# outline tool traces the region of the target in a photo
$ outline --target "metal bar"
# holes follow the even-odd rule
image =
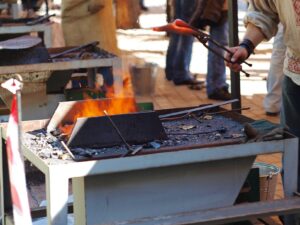
[[[224,105],[234,103],[238,101],[237,99],[233,99],[231,100],[222,102],[214,104],[204,106],[192,109],[186,110],[181,111],[167,114],[163,115],[160,115],[159,118],[161,119],[165,118],[179,115],[184,114],[186,114],[198,111],[209,109]]]
[[[65,143],[66,142],[62,141],[61,142],[62,145],[65,149],[70,155],[73,159],[77,159],[76,158],[69,148]]]
[[[34,20],[30,21],[27,22],[26,25],[31,26],[38,24],[40,24],[44,22],[45,21],[49,20],[50,17],[56,16],[56,14],[50,14],[52,15],[47,14]]]
[[[97,41],[95,41],[84,45],[72,48],[57,54],[51,55],[51,59],[52,59],[63,56],[64,55],[75,52],[76,51],[77,51],[88,48],[88,47],[92,47],[92,46],[94,47],[98,45],[100,43]]]
[[[249,219],[254,219],[260,217],[275,215],[281,215],[299,212],[300,208],[300,199],[296,197],[295,198],[280,200],[266,201],[251,203],[246,203],[233,206],[224,207],[211,210],[204,210],[194,211],[182,213],[173,214],[165,216],[157,217],[151,217],[138,219],[131,221],[122,221],[122,223],[116,223],[114,224],[133,225],[150,225],[154,220],[156,225],[170,224],[175,225],[205,225],[222,224],[241,221]]]
[[[238,29],[238,5],[237,0],[229,0],[228,3],[228,13],[229,33],[229,46],[234,47],[232,46],[236,46],[239,44]],[[235,72],[231,70],[230,72],[231,84],[231,92],[232,98],[236,99],[240,100],[239,101],[232,104],[232,108],[235,109],[241,108],[241,103],[240,82],[240,74],[239,72]]]
[[[129,145],[125,139],[116,125],[108,114],[106,110],[103,111],[105,115],[109,120],[111,124],[114,128],[117,133],[123,142],[127,150],[127,154],[126,152],[125,156],[130,153],[132,152],[130,145]]]

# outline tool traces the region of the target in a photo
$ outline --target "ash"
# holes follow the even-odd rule
[[[25,133],[23,135],[23,142],[24,146],[36,154],[40,158],[45,160],[50,159],[59,160],[63,159],[64,160],[71,160],[71,158],[67,151],[63,148],[62,144],[60,139],[48,133],[47,133],[46,129],[40,129],[31,132]]]
[[[246,141],[246,137],[244,133],[242,124],[224,116],[220,115],[215,115],[211,116],[207,115],[201,116],[190,115],[188,117],[163,121],[162,124],[168,137],[168,140],[154,140],[151,142],[140,145],[130,145],[131,149],[140,149],[137,154],[148,154],[163,151],[172,151],[176,147],[182,147],[183,151],[186,146],[194,146],[198,148],[202,146],[208,145],[244,142]],[[59,135],[59,132],[50,134],[44,129],[43,129],[24,134],[24,142],[25,146],[41,158],[45,160],[72,160],[78,161],[122,157],[129,154],[125,145],[103,148],[79,148],[81,147],[71,149],[73,159],[61,144],[62,139]]]
[[[206,115],[198,117],[194,115],[190,115],[189,117],[178,120],[172,120],[163,122],[163,126],[170,140],[164,141],[164,146],[192,145],[207,144],[216,144],[230,141],[238,139],[241,141],[245,141],[245,135],[243,131],[243,126],[242,124],[231,119],[220,115],[214,116]]]

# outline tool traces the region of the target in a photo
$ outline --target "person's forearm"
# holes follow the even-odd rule
[[[242,62],[248,58],[258,44],[265,39],[264,35],[261,30],[257,27],[250,23],[249,23],[247,27],[246,33],[243,40],[240,44],[239,46],[233,47],[229,49],[232,53],[233,54],[230,54],[226,53],[225,56],[227,60],[226,65],[230,67],[233,71],[237,72],[242,70],[242,67],[239,62]]]
[[[247,39],[251,41],[255,47],[261,42],[265,39],[265,37],[261,30],[261,29],[250,23],[247,26],[246,33],[244,37],[244,39]]]

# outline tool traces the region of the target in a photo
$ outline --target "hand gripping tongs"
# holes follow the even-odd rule
[[[175,21],[164,26],[158,27],[153,28],[154,31],[163,31],[186,35],[191,35],[198,39],[207,49],[223,59],[227,62],[230,63],[237,63],[237,62],[233,62],[230,60],[226,59],[223,55],[216,51],[208,45],[208,41],[212,44],[222,49],[232,55],[233,53],[228,49],[214,40],[207,34],[191,26],[184,21],[179,19],[176,19]],[[241,61],[243,62],[238,62],[239,63],[243,63],[251,67],[253,65],[245,61]],[[251,76],[250,75],[250,74],[243,70],[241,70],[246,76],[247,77]]]

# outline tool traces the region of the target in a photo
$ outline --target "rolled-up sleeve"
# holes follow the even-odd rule
[[[277,32],[277,26],[279,22],[279,19],[276,7],[274,0],[249,0],[249,6],[248,10],[244,19],[245,26],[246,26],[250,23],[260,28],[264,35],[266,39],[267,40],[271,39]]]

